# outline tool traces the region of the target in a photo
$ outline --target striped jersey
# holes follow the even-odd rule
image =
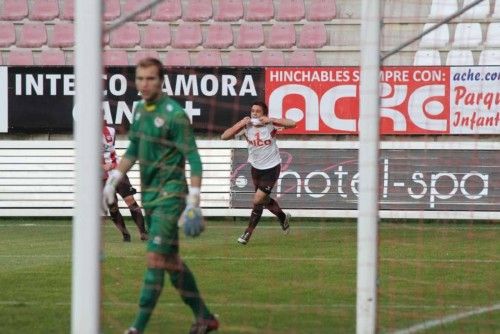
[[[115,149],[115,129],[111,127],[107,126],[103,126],[102,133],[102,147],[103,157],[102,164],[111,164],[113,169],[117,167],[118,161]],[[108,177],[107,172],[104,172],[103,176],[105,179]]]
[[[262,126],[255,126],[250,123],[249,122],[244,130],[243,134],[248,144],[248,162],[255,168],[260,170],[272,168],[281,163],[281,159],[275,136],[276,136],[277,130],[271,122]]]

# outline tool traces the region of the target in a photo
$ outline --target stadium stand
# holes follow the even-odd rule
[[[44,21],[49,21],[54,19],[58,17],[59,13],[59,5],[57,0],[37,0],[32,3],[32,7],[29,13],[29,17],[31,20]]]
[[[16,36],[14,24],[11,22],[0,22],[0,47],[8,47],[12,45],[16,42]]]
[[[164,64],[167,66],[188,66],[191,64],[189,52],[186,50],[172,50],[167,52],[165,57]]]
[[[113,20],[117,18],[121,15],[121,11],[120,4],[119,0],[104,0],[104,14],[103,14],[105,21],[109,21]]]
[[[242,0],[218,0],[218,6],[216,10],[216,13],[213,18],[217,21],[237,21],[243,18],[244,9]]]
[[[202,33],[201,26],[197,23],[181,23],[178,28],[174,36],[173,43],[174,48],[182,48],[186,49],[191,48],[195,48],[202,43]]]
[[[500,63],[500,50],[496,49],[492,49],[490,50],[485,50],[481,51],[478,63],[478,65],[499,65]]]
[[[7,60],[6,65],[15,66],[27,66],[34,65],[34,61],[32,51],[28,49],[14,49],[16,50],[11,50],[7,55]]]
[[[458,7],[457,0],[433,0],[431,6],[429,16],[430,19],[435,19],[444,18],[452,14],[458,10]]]
[[[124,3],[123,10],[124,14],[127,15],[135,11],[146,4],[150,2],[149,0],[128,0]],[[133,20],[136,21],[144,21],[150,18],[151,16],[151,11],[149,8],[148,10],[144,11],[138,15],[134,16]]]
[[[219,50],[201,50],[196,57],[194,63],[195,66],[222,66],[222,59]]]
[[[430,66],[441,65],[441,63],[440,54],[438,50],[430,49],[432,50],[419,50],[415,53],[413,66],[414,65],[419,66]]]
[[[73,23],[61,23],[54,25],[51,37],[48,44],[51,47],[57,47],[61,48],[68,47],[72,47],[74,44],[74,27]]]
[[[27,0],[4,0],[0,19],[5,20],[22,20],[28,16],[28,4]]]
[[[115,30],[111,31],[110,36],[110,47],[115,48],[132,48],[140,43],[140,33],[137,24],[132,22],[128,22],[119,27]]]
[[[33,22],[31,23],[27,23],[22,26],[21,29],[19,41],[17,43],[17,47],[32,48],[37,48],[42,46],[47,43],[47,34],[46,29],[44,24],[40,22]]]
[[[222,49],[230,47],[233,43],[233,34],[232,29],[230,25],[226,23],[214,23],[208,27],[207,33],[205,41],[203,45],[206,48],[211,48]]]
[[[471,50],[465,50],[453,49],[455,50],[450,50],[447,55],[446,61],[446,65],[474,65],[474,60],[473,55]]]
[[[268,21],[274,18],[274,5],[272,0],[253,0],[247,3],[247,9],[245,19],[248,21]]]
[[[494,48],[495,47],[500,47],[500,22],[496,22],[494,23],[490,23],[487,30],[487,33],[485,41],[485,46]]]
[[[244,49],[247,48],[251,49],[254,48],[258,48],[264,44],[264,32],[261,24],[254,23],[243,23],[240,27],[237,36],[236,47]]]
[[[275,19],[279,21],[299,21],[305,17],[305,6],[303,0],[281,0],[278,5],[277,14]]]
[[[483,1],[476,5],[472,8],[461,15],[462,20],[463,19],[484,19],[489,15],[490,11],[490,1],[488,0],[483,0]],[[475,0],[464,0],[463,4],[463,8],[471,4]]]
[[[38,60],[37,65],[48,66],[53,66],[64,65],[66,64],[64,52],[62,50],[58,49],[49,49],[45,50],[42,50],[39,56]]]
[[[187,3],[186,10],[183,14],[183,20],[188,21],[202,21],[200,22],[206,21],[212,18],[213,13],[212,0],[192,0]]]
[[[290,66],[314,66],[318,65],[318,63],[316,57],[315,52],[311,50],[296,50],[290,54],[287,65]]]
[[[264,50],[260,55],[259,61],[258,64],[260,66],[285,66],[285,61],[283,53],[280,51],[268,50]]]
[[[246,50],[237,50],[235,51],[231,51],[228,55],[227,66],[254,66],[254,64],[253,57],[251,52]]]
[[[471,48],[478,47],[482,42],[482,34],[481,27],[479,23],[460,23],[456,26],[454,38],[453,47],[458,48]]]
[[[360,36],[360,0],[165,0],[155,7],[104,37],[104,49],[126,51],[129,65],[134,65],[135,52],[151,50],[163,55],[179,49],[187,50],[190,58],[195,59],[201,50],[218,49],[222,58],[222,63],[257,64],[253,59],[259,59],[262,51],[280,49],[286,58],[295,50],[309,49],[315,53],[314,57],[306,57],[312,61],[311,65],[359,65]],[[74,48],[74,0],[45,0],[41,1],[23,0],[0,0],[0,16],[2,20],[0,35],[0,55],[5,64],[9,52],[18,48],[32,48],[36,59],[41,49],[62,49],[67,65],[72,64]],[[453,49],[469,49],[477,59],[482,49],[495,49],[500,47],[499,29],[500,1],[484,1],[480,6],[434,31],[387,60],[386,65],[413,65],[416,51],[432,49],[446,55]],[[440,19],[469,4],[472,0],[428,0],[404,2],[397,0],[384,0],[383,5],[385,19],[382,29],[382,50],[387,51],[427,29]],[[104,18],[107,25],[146,3],[146,0],[104,0]],[[243,57],[230,54],[236,50],[250,51],[251,57],[245,52]]]
[[[161,49],[166,47],[171,44],[171,40],[170,25],[163,23],[152,23],[143,28],[143,36],[141,40],[141,47],[145,49]]]
[[[269,48],[279,48],[283,49],[286,48],[290,48],[295,45],[296,39],[296,34],[294,25],[289,23],[280,23],[278,24],[274,24],[271,28],[268,38],[265,44]]]
[[[140,50],[134,53],[134,64],[137,64],[140,60],[148,57],[152,57],[157,58],[161,60],[161,58],[159,54],[156,50]]]
[[[175,21],[181,18],[182,14],[182,8],[180,0],[164,0],[157,6],[153,10],[152,19],[156,21]]]
[[[307,15],[307,21],[328,21],[333,20],[336,16],[336,5],[334,0],[317,0],[311,2],[308,8]]]
[[[103,65],[106,66],[121,66],[128,65],[128,56],[126,51],[124,50],[104,50],[103,55]]]

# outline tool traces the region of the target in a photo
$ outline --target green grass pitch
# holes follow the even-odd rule
[[[292,221],[292,233],[287,236],[282,235],[276,222],[265,218],[246,247],[235,243],[247,223],[243,220],[210,220],[208,228],[200,238],[188,240],[182,237],[181,254],[196,276],[198,284],[211,310],[220,315],[221,327],[218,333],[354,333],[356,308],[356,224],[352,221],[313,221],[297,218]],[[380,333],[390,333],[432,320],[440,319],[500,303],[500,225],[489,223],[443,223],[418,221],[402,223],[381,223],[380,228],[378,324]],[[1,218],[0,224],[0,333],[69,333],[71,312],[71,219],[13,219]],[[127,224],[132,234],[132,243],[123,243],[118,232],[109,221],[103,227],[104,255],[102,265],[102,333],[121,333],[133,321],[145,266],[145,249],[132,222],[128,219]],[[166,284],[148,328],[148,333],[186,333],[192,320],[190,313],[166,278]],[[418,333],[500,333],[500,313],[498,309],[449,321]]]

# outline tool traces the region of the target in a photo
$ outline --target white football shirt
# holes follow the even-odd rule
[[[244,130],[242,134],[245,138],[248,144],[248,162],[255,168],[260,170],[272,168],[281,163],[281,159],[278,146],[277,146],[275,137],[277,130],[272,123],[257,127],[249,123]]]

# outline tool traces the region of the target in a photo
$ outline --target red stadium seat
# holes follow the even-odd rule
[[[259,66],[284,66],[285,64],[284,56],[282,52],[281,51],[265,50],[261,53],[259,60]]]
[[[156,21],[173,21],[177,20],[181,17],[182,13],[182,8],[180,0],[165,0],[155,7],[154,12],[153,11],[152,19]]]
[[[49,49],[47,50],[43,50],[40,54],[38,64],[39,65],[59,66],[66,65],[65,59],[65,55],[63,51],[59,49]]]
[[[114,48],[130,48],[134,47],[139,44],[140,40],[140,33],[138,28],[135,23],[130,22],[124,24],[115,30],[111,31],[110,36],[110,46]]]
[[[214,18],[217,21],[237,21],[243,18],[243,4],[242,0],[219,0],[219,4],[217,12]]]
[[[72,47],[74,44],[74,27],[73,23],[59,23],[54,26],[51,39],[49,42],[49,46],[54,47]]]
[[[45,25],[42,23],[27,23],[22,26],[19,40],[16,46],[23,47],[33,48],[40,47],[47,43],[47,35]]]
[[[74,20],[75,5],[74,0],[65,0],[63,3],[63,7],[62,11],[60,15],[60,19],[67,20]]]
[[[243,50],[238,50],[236,51],[231,51],[228,56],[228,61],[227,65],[230,66],[252,66],[254,65],[253,58],[251,51]]]
[[[33,1],[33,3],[29,16],[30,19],[34,20],[45,21],[49,21],[55,19],[59,14],[59,6],[57,0],[36,0],[38,1]]]
[[[208,27],[207,37],[206,35],[206,40],[203,46],[206,48],[219,48],[217,49],[227,48],[233,44],[233,34],[231,26],[228,24],[213,24]]]
[[[7,61],[6,65],[15,66],[25,66],[23,65],[29,66],[34,65],[33,57],[32,52],[31,50],[11,50],[7,55]]]
[[[103,53],[103,65],[106,66],[121,66],[128,65],[128,56],[126,51],[124,50],[105,50]]]
[[[290,54],[290,56],[288,60],[288,66],[317,66],[318,64],[315,52],[311,50],[296,50]]]
[[[293,24],[287,23],[280,23],[272,26],[266,44],[267,48],[290,48],[295,45],[296,38],[295,33],[295,29]]]
[[[11,22],[0,22],[0,47],[8,47],[12,45],[16,42],[16,36],[14,24]]]
[[[261,46],[264,42],[264,34],[263,29],[261,24],[243,23],[240,27],[237,39],[236,46],[239,48],[257,48]]]
[[[222,61],[221,57],[220,52],[219,50],[201,50],[198,54],[195,60],[195,66],[220,66],[222,65]]]
[[[28,16],[28,5],[27,0],[3,0],[2,12],[0,18],[0,19],[5,20],[21,20]]]
[[[305,6],[303,0],[281,0],[278,7],[276,18],[279,21],[299,21],[305,17]]]
[[[120,4],[119,0],[104,0],[104,18],[106,21],[110,21],[115,19],[119,17],[121,13]]]
[[[173,46],[176,48],[194,48],[198,46],[202,43],[202,34],[200,25],[197,23],[183,23],[179,25],[173,40]]]
[[[308,7],[307,18],[308,21],[330,21],[336,17],[336,5],[335,0],[316,0],[311,2],[310,6]]]
[[[268,21],[274,18],[274,11],[273,0],[253,0],[248,2],[247,10],[245,18],[248,21]]]
[[[191,65],[189,52],[186,50],[172,50],[167,52],[164,62],[165,66],[189,66]]]
[[[187,4],[186,11],[183,16],[184,21],[206,21],[211,18],[213,13],[212,2],[211,0],[189,0]]]
[[[140,50],[134,53],[134,64],[137,64],[141,59],[148,58],[155,58],[159,59],[160,58],[158,52],[155,50]]]
[[[128,15],[133,12],[144,6],[146,4],[150,2],[149,0],[127,0],[124,5],[123,8],[124,15]],[[144,21],[150,18],[151,16],[151,9],[149,9],[135,16],[134,16],[133,20],[136,21]]]
[[[171,43],[171,37],[170,28],[169,24],[161,23],[154,23],[147,26],[146,25],[141,43],[142,48],[164,48]]]
[[[300,48],[321,48],[327,44],[327,33],[325,25],[321,23],[308,23],[303,26],[300,35],[299,41],[297,46]]]

